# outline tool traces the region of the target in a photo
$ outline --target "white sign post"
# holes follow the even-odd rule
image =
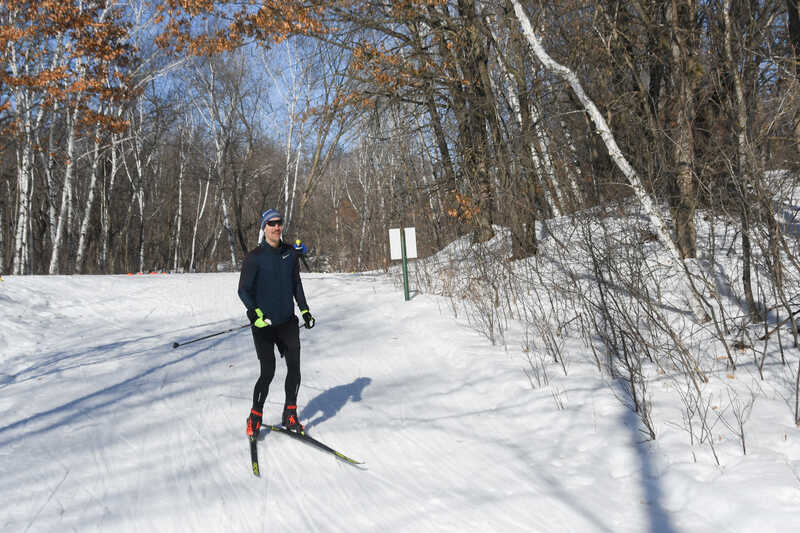
[[[410,300],[409,293],[408,279],[407,258],[417,258],[417,252],[415,232],[415,228],[405,228],[394,228],[389,230],[390,246],[390,257],[392,260],[401,259],[403,275],[405,301]]]

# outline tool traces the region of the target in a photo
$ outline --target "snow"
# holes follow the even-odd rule
[[[305,291],[317,322],[313,330],[301,330],[303,379],[298,400],[300,415],[312,436],[366,464],[357,468],[279,434],[263,434],[259,446],[262,478],[252,476],[244,428],[259,367],[247,328],[172,349],[171,345],[242,325],[246,319],[236,292],[238,273],[119,276],[6,276],[0,286],[0,529],[5,532],[367,531],[696,532],[794,531],[800,517],[800,440],[788,399],[762,381],[746,425],[748,453],[743,455],[739,439],[719,424],[714,430],[719,466],[706,445],[691,445],[668,379],[650,384],[659,438],[645,441],[637,415],[624,405],[597,370],[592,353],[577,339],[565,340],[569,374],[550,361],[547,384],[533,387],[519,337],[511,326],[496,347],[451,311],[448,298],[417,292],[407,303],[394,278],[380,274],[303,274]],[[279,359],[264,418],[277,422],[282,408],[285,367]],[[797,368],[797,349],[786,354]]]

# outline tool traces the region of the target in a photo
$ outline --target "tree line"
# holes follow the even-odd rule
[[[466,233],[479,243],[492,238],[497,225],[509,228],[515,259],[538,254],[536,224],[591,209],[609,212],[630,201],[650,203],[658,239],[673,245],[677,265],[691,272],[703,250],[694,227],[699,210],[716,213],[738,230],[744,255],[742,282],[750,313],[758,314],[748,261],[753,249],[763,250],[776,282],[799,267],[776,218],[774,195],[793,185],[800,157],[800,20],[797,0],[700,0],[580,2],[441,0],[300,2],[262,2],[243,7],[237,2],[83,0],[79,2],[0,2],[0,270],[17,274],[236,270],[245,252],[255,245],[260,211],[273,206],[285,214],[287,237],[303,239],[311,248],[314,268],[344,270],[379,268],[387,265],[387,229],[415,225],[422,254],[439,249]]]

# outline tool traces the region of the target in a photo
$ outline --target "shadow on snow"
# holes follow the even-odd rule
[[[333,417],[346,405],[348,401],[359,402],[361,398],[364,388],[372,382],[371,378],[365,377],[361,377],[356,379],[351,383],[334,387],[323,392],[312,399],[304,408],[300,414],[301,420],[309,420],[305,425],[306,429],[319,425]]]
[[[221,339],[189,353],[173,358],[141,371],[130,377],[114,384],[84,395],[52,408],[43,410],[0,427],[0,447],[22,440],[31,435],[40,435],[57,430],[94,411],[102,409],[113,408],[119,401],[147,393],[141,390],[142,380],[160,371],[190,360],[216,347],[228,339]],[[14,434],[15,430],[25,429],[20,433]],[[133,355],[141,353],[137,351]]]

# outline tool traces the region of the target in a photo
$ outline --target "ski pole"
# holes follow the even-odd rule
[[[250,326],[251,324],[248,323],[241,326],[236,327],[223,331],[181,343],[175,342],[172,344],[173,349],[181,346],[199,341],[234,331],[245,328]]]

